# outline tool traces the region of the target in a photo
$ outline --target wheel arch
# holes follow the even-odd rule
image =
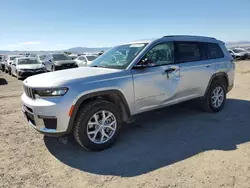
[[[68,128],[66,132],[67,133],[71,133],[74,127],[74,125],[75,119],[80,108],[85,104],[94,100],[99,99],[103,99],[113,103],[118,106],[118,107],[121,111],[121,113],[123,121],[126,121],[131,115],[129,107],[126,99],[122,93],[121,91],[114,89],[111,90],[99,91],[92,93],[86,94],[82,96],[78,99],[74,105],[74,108],[70,118]]]
[[[225,81],[226,85],[226,89],[228,92],[229,82],[229,78],[226,72],[220,72],[213,74],[210,79],[208,85],[204,96],[206,96],[207,92],[208,92],[210,87],[213,82],[213,81],[218,80],[220,80]]]

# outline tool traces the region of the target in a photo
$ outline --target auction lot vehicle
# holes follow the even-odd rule
[[[16,58],[11,65],[11,75],[16,76],[18,80],[19,79],[22,78],[26,78],[30,76],[47,72],[47,71],[44,65],[37,60],[36,58],[32,57],[22,57],[20,58]]]
[[[68,55],[62,53],[57,54],[55,53],[51,53],[46,55],[44,62],[45,65],[47,70],[50,71],[54,71],[78,67],[75,61],[71,59]]]
[[[4,65],[5,67],[5,56],[4,55],[0,55],[0,68],[3,72],[5,70]]]
[[[105,149],[115,142],[119,134],[123,122],[129,122],[131,117],[140,113],[164,107],[186,101],[199,98],[202,108],[209,112],[218,112],[223,109],[226,99],[227,93],[233,88],[234,82],[235,63],[232,57],[228,52],[223,42],[214,38],[197,36],[182,36],[165,36],[156,40],[140,41],[120,45],[112,48],[99,57],[88,67],[61,71],[33,76],[24,81],[24,92],[21,98],[23,104],[22,109],[30,125],[35,129],[44,134],[58,136],[73,133],[76,140],[81,146],[89,150],[97,151]],[[113,58],[122,54],[123,58]]]
[[[8,55],[6,59],[5,58],[5,62],[4,69],[7,74],[8,72],[10,76],[11,73],[11,65],[13,62],[15,58],[22,57],[22,55]]]
[[[36,60],[37,58],[38,62],[45,65],[44,60],[45,62],[46,55],[44,54],[38,54],[40,55],[36,55]]]
[[[81,56],[80,56],[77,58],[75,60],[79,67],[82,66],[86,67],[87,66],[91,64],[97,57],[96,55],[83,55]]]
[[[241,49],[240,49],[234,48],[236,49],[229,49],[228,52],[233,56],[231,57],[235,57],[233,58],[239,60],[244,60],[248,58],[248,54],[245,50]]]

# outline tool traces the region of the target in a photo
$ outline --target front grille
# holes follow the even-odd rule
[[[26,86],[24,86],[24,91],[26,95],[30,98],[35,99],[35,93],[33,88],[30,88]]]
[[[70,68],[72,68],[76,65],[74,64],[64,64],[60,66],[65,69]]]

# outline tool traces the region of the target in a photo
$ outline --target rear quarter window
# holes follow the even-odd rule
[[[223,58],[224,56],[224,54],[220,46],[216,43],[206,43],[207,55],[208,59],[212,59]]]

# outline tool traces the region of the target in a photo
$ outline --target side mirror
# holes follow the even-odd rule
[[[50,60],[49,58],[49,62],[52,62],[51,58]]]
[[[14,66],[16,66],[16,64],[11,64]]]
[[[151,64],[151,60],[147,58],[142,60],[137,64],[133,66],[135,67],[132,68],[138,69],[147,68],[149,64],[150,65]]]
[[[42,64],[43,65],[45,66],[45,63],[43,61]]]

